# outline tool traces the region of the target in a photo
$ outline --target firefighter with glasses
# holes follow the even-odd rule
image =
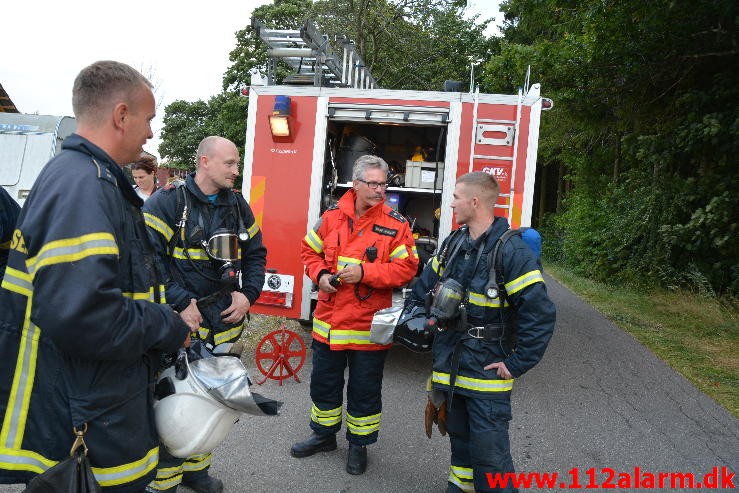
[[[419,262],[409,224],[405,218],[384,203],[387,185],[388,165],[379,157],[366,155],[357,159],[353,168],[353,187],[342,196],[337,205],[328,209],[303,240],[301,254],[306,273],[318,286],[318,300],[313,316],[313,363],[310,387],[312,406],[310,413],[311,437],[291,447],[291,454],[298,458],[337,449],[336,433],[340,430],[344,417],[343,402],[344,370],[348,365],[347,406],[345,415],[349,448],[346,469],[349,474],[362,474],[367,468],[367,446],[377,441],[382,416],[381,391],[384,362],[390,345],[373,344],[370,340],[370,327],[374,312],[392,306],[392,290],[407,284],[417,272]]]

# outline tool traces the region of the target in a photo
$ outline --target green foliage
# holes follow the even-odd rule
[[[542,165],[564,165],[569,192],[562,202],[563,208],[542,222],[559,240],[550,253],[593,279],[634,284],[660,284],[671,288],[686,287],[704,294],[739,294],[739,246],[737,239],[739,172],[735,157],[739,151],[739,82],[737,75],[737,4],[728,0],[691,2],[616,0],[507,0],[501,7],[507,16],[500,53],[487,62],[482,79],[485,90],[508,91],[521,84],[520,75],[530,63],[533,81],[541,81],[546,96],[555,99],[555,109],[543,116],[539,158]]]

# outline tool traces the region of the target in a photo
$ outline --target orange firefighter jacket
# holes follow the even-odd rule
[[[362,265],[363,277],[359,284],[341,283],[336,293],[327,293],[319,290],[318,301],[313,316],[313,338],[330,346],[332,350],[352,349],[359,350],[384,350],[391,346],[371,343],[368,336],[374,312],[392,306],[392,290],[408,283],[417,272],[419,259],[408,222],[403,216],[383,203],[375,205],[359,218],[355,217],[355,190],[348,190],[335,206],[327,210],[302,241],[301,256],[307,275],[317,284],[319,276],[327,272],[333,274],[349,265]],[[367,247],[377,248],[377,258],[372,262],[368,257]]]

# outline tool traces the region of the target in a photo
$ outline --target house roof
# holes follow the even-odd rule
[[[15,105],[10,98],[7,93],[0,83],[0,112],[17,113],[19,112]]]

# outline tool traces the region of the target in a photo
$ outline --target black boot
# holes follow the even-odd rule
[[[182,484],[198,493],[223,493],[223,484],[221,480],[212,477],[208,475],[199,476],[195,479],[183,479]]]
[[[313,432],[309,438],[303,441],[294,444],[291,448],[291,454],[293,457],[300,458],[311,456],[318,452],[332,451],[337,448],[336,438],[335,434],[321,435]]]
[[[367,467],[367,451],[366,446],[354,444],[350,443],[346,467],[346,471],[350,474],[355,475],[360,475],[364,473]]]

